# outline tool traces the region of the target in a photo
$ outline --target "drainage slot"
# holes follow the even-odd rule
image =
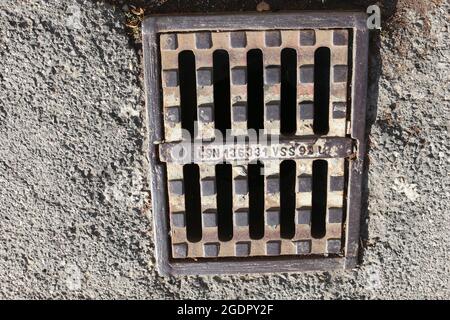
[[[194,137],[194,122],[197,121],[197,107],[196,84],[196,76],[195,57],[193,52],[188,50],[180,52],[178,57],[179,71],[180,98],[181,118],[181,124],[182,128],[188,130],[191,136]]]
[[[218,235],[220,241],[228,241],[232,239],[233,233],[233,222],[232,211],[233,207],[232,188],[232,166],[229,164],[217,164],[215,167],[216,176],[217,192],[217,204],[218,226]]]
[[[202,236],[201,213],[200,191],[199,174],[199,166],[195,164],[187,164],[183,166],[184,191],[185,195],[186,223],[186,227],[187,237],[188,241],[193,242],[197,242],[201,240]]]
[[[297,63],[297,53],[295,49],[290,48],[286,48],[281,51],[281,127],[281,133],[287,135],[296,133],[296,103]]]
[[[248,129],[254,129],[256,130],[263,129],[264,115],[264,97],[263,62],[263,55],[261,49],[252,49],[247,52],[247,64],[248,82],[247,86],[248,106],[248,120],[247,125]]]
[[[313,160],[312,176],[312,206],[311,229],[311,234],[313,238],[321,238],[325,236],[326,230],[326,221],[327,199],[327,189],[328,181],[327,183],[328,171],[328,164],[326,160]]]
[[[248,178],[249,200],[249,233],[251,239],[261,239],[264,235],[264,176],[261,174],[263,169],[263,164],[259,161],[255,164],[248,164]]]
[[[213,54],[213,73],[214,95],[215,128],[221,131],[222,135],[225,135],[227,129],[231,129],[231,120],[230,97],[230,73],[229,56],[227,50],[216,50]]]
[[[281,214],[280,223],[280,233],[282,238],[289,239],[293,238],[295,234],[295,212],[296,200],[295,191],[296,169],[296,164],[294,160],[286,160],[281,162],[280,167],[280,216]]]
[[[314,64],[314,111],[313,130],[315,134],[327,134],[329,130],[329,111],[330,89],[330,55],[331,57],[330,49],[326,47],[320,47],[315,51]]]

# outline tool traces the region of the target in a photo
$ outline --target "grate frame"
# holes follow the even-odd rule
[[[145,95],[148,114],[149,144],[149,178],[152,194],[152,206],[155,242],[155,253],[158,271],[163,275],[194,274],[253,273],[307,271],[315,270],[351,269],[357,266],[360,228],[362,169],[366,150],[365,131],[366,98],[367,84],[368,32],[366,25],[367,14],[360,12],[323,12],[253,13],[246,14],[178,15],[155,15],[147,17],[143,24]],[[348,166],[348,177],[347,192],[344,255],[324,257],[323,255],[294,256],[274,256],[254,257],[243,259],[232,258],[183,260],[170,258],[171,242],[169,236],[170,228],[168,218],[167,187],[168,181],[164,163],[160,161],[158,144],[164,139],[164,122],[161,110],[162,102],[161,61],[159,43],[159,34],[172,32],[221,31],[253,30],[257,31],[272,29],[288,30],[305,29],[352,29],[352,57],[350,90],[351,126],[351,138],[356,140],[357,146],[353,161],[346,161]]]

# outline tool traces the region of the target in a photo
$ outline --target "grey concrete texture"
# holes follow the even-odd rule
[[[116,1],[109,2],[38,0],[25,1],[1,0],[0,8],[0,298],[62,299],[153,298],[196,298],[331,299],[335,298],[450,299],[450,217],[449,135],[450,125],[449,100],[450,29],[448,1],[415,2],[407,1],[385,1],[383,10],[392,10],[381,34],[372,34],[368,115],[370,148],[362,238],[362,263],[357,269],[346,271],[259,275],[161,277],[155,269],[151,206],[147,180],[146,133],[146,111],[143,99],[141,53],[126,29],[124,7]],[[207,1],[194,1],[193,11],[254,9],[257,1],[221,1],[211,4]],[[181,10],[179,1],[146,1],[146,12]],[[275,8],[294,9],[293,1],[267,1]],[[299,1],[299,8],[310,1]]]

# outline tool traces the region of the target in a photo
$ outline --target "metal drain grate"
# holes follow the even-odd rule
[[[144,45],[147,103],[149,111],[151,182],[156,235],[158,267],[162,273],[199,273],[274,272],[352,267],[356,264],[359,232],[361,170],[365,149],[364,135],[367,45],[366,16],[361,13],[291,13],[213,16],[156,16],[148,18],[144,24]],[[227,135],[224,143],[217,144],[217,132]]]

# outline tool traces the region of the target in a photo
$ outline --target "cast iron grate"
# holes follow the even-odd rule
[[[367,33],[364,13],[314,13],[308,12],[247,15],[205,16],[152,16],[144,22],[144,43],[147,101],[149,111],[151,183],[159,269],[164,273],[204,273],[271,272],[352,267],[356,264],[359,230],[361,169],[365,150],[364,133],[367,50]],[[191,162],[176,156],[183,146],[184,154],[197,155],[201,147],[187,146],[181,128],[202,142],[213,141],[216,129],[233,137],[246,137],[253,129],[260,130],[258,136],[275,135],[279,140],[268,145],[271,151],[286,149],[275,157],[262,152],[252,161],[245,155],[237,155],[242,141],[225,143],[227,163],[217,163],[202,149],[203,154]]]

